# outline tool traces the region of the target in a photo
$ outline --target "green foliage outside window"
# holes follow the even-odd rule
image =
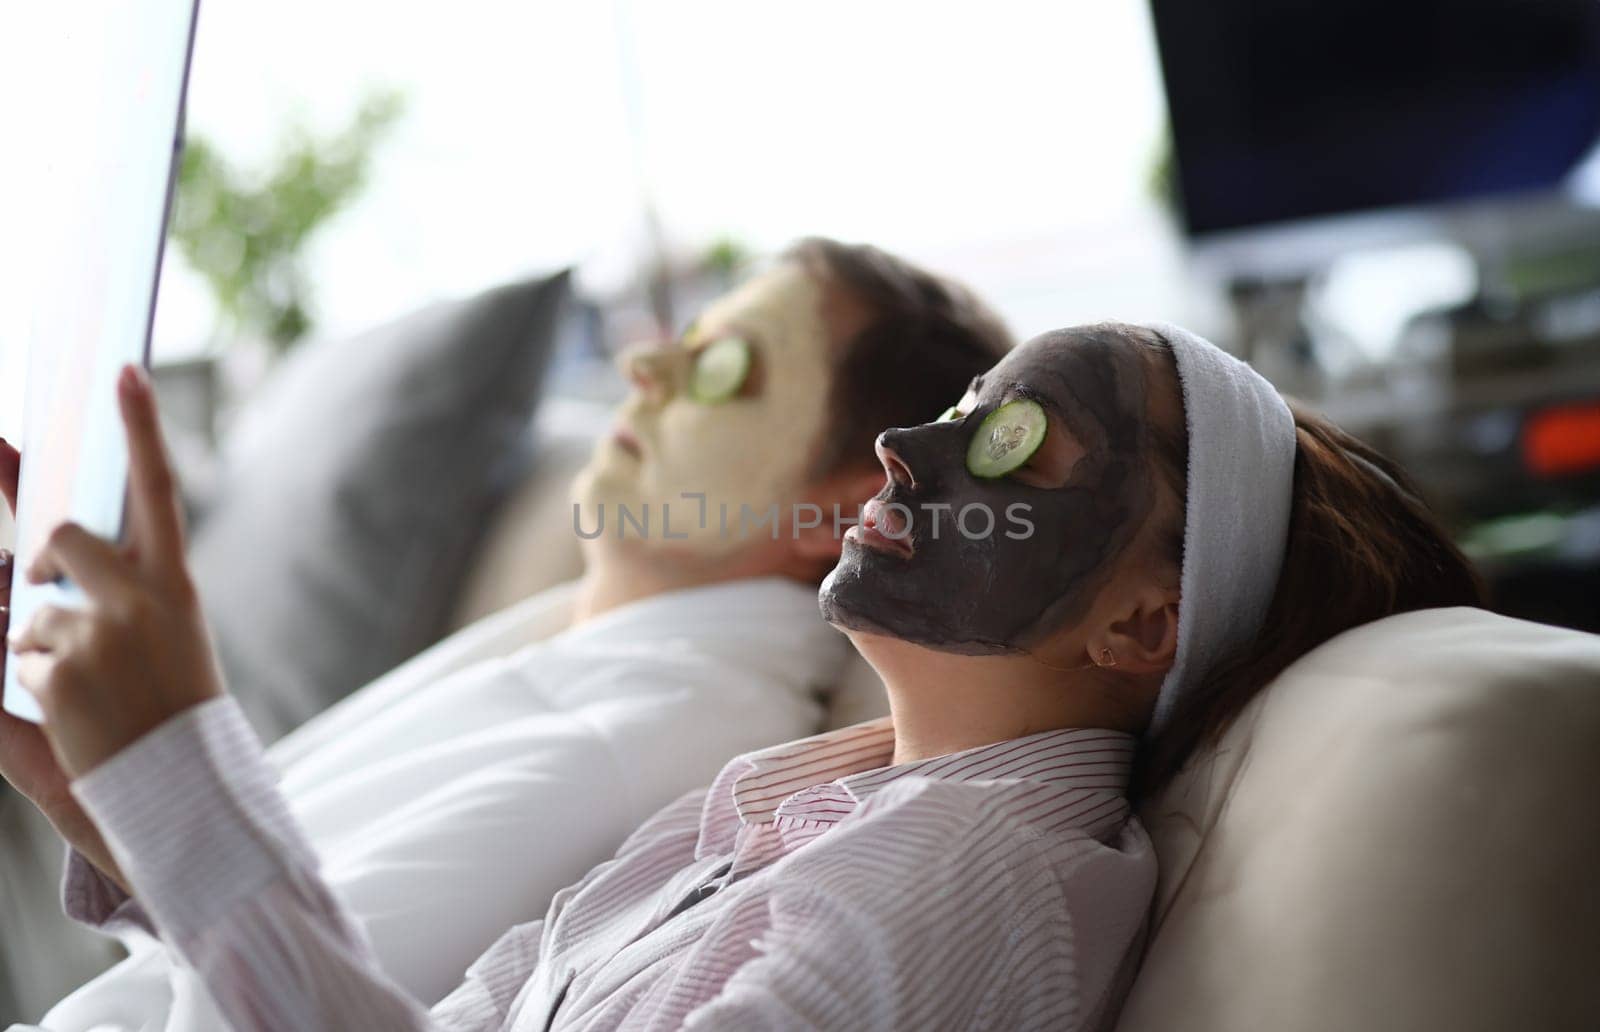
[[[398,93],[386,91],[369,96],[345,130],[320,138],[303,125],[290,127],[264,171],[249,174],[229,163],[207,139],[191,135],[185,142],[170,238],[189,263],[207,282],[219,313],[219,336],[257,338],[281,356],[313,328],[312,288],[304,264],[306,244],[320,227],[357,197],[367,183],[375,149],[402,113],[405,104]]]

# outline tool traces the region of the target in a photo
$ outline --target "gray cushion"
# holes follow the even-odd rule
[[[465,301],[436,305],[351,340],[319,341],[293,354],[242,418],[229,440],[215,501],[192,536],[191,565],[230,686],[262,734],[275,738],[433,642],[443,630],[466,567],[534,411],[569,280],[564,274],[501,287]]]

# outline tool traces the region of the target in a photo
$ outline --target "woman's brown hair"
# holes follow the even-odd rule
[[[1302,405],[1291,401],[1297,439],[1292,506],[1284,562],[1263,626],[1247,647],[1217,664],[1178,703],[1162,731],[1141,749],[1135,790],[1144,797],[1167,785],[1199,748],[1215,742],[1248,702],[1295,660],[1343,631],[1390,615],[1430,607],[1484,605],[1482,581],[1397,465]],[[1168,479],[1180,488],[1186,487],[1187,445],[1158,449]]]

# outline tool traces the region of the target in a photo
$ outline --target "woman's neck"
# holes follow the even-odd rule
[[[1137,734],[1142,724],[1139,687],[1122,684],[1092,665],[1065,670],[1048,666],[1028,654],[975,656],[940,652],[882,636],[851,634],[856,646],[884,680],[896,735],[894,764],[908,763],[1055,729],[1098,726]]]

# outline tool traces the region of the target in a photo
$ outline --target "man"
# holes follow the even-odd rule
[[[665,804],[710,779],[732,755],[815,733],[821,718],[817,692],[834,682],[847,646],[817,614],[816,585],[837,559],[843,527],[883,481],[871,444],[881,428],[930,421],[1010,346],[1003,326],[970,293],[874,248],[808,239],[772,269],[709,307],[675,345],[624,356],[633,390],[574,487],[574,531],[583,539],[584,577],[472,626],[355,695],[274,748],[285,791],[316,846],[329,880],[361,918],[387,973],[423,1000],[442,997],[508,924],[539,916],[554,893],[609,856],[626,834]],[[131,959],[60,1004],[44,1021],[49,1029],[217,1027],[217,1016],[196,983],[171,968],[153,939],[128,931]],[[135,906],[79,855],[68,871],[68,908],[112,930],[126,929]]]

